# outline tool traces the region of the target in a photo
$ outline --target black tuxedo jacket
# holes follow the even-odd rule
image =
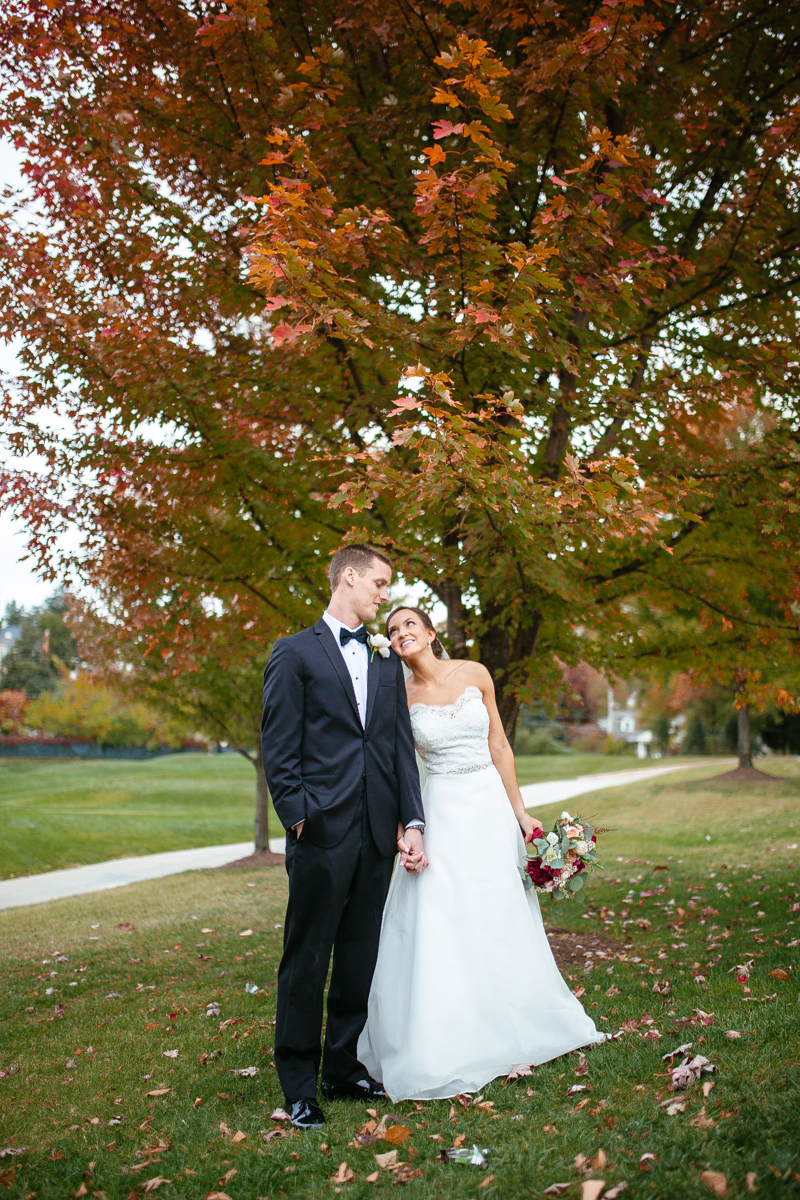
[[[370,828],[379,852],[386,857],[396,854],[397,825],[424,819],[402,664],[393,651],[387,659],[375,652],[369,665],[366,727],[362,729],[351,678],[334,634],[321,618],[315,626],[276,642],[265,671],[262,746],[264,769],[276,812],[286,830],[305,820],[302,837],[326,849],[341,842],[361,809],[361,796],[365,795]]]

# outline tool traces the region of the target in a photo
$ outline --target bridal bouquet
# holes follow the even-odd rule
[[[523,873],[526,888],[533,888],[537,891],[551,894],[556,901],[565,898],[573,899],[583,886],[582,872],[597,867],[596,848],[596,832],[590,823],[565,811],[557,820],[552,832],[533,840],[527,847],[528,860]]]

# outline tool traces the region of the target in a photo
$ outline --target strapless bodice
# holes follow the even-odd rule
[[[489,718],[480,689],[470,684],[453,704],[440,706],[415,703],[409,708],[416,749],[430,775],[455,775],[477,772],[493,764],[488,744]]]

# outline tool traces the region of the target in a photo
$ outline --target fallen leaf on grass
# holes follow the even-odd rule
[[[251,1066],[246,1068],[236,1069],[231,1071],[235,1076],[246,1077],[254,1077],[259,1074],[259,1068],[255,1066]]]
[[[571,1188],[572,1184],[571,1182],[557,1182],[544,1189],[543,1195],[548,1196],[559,1196]]]
[[[162,1052],[163,1056],[168,1057],[172,1059],[176,1059],[179,1053],[178,1049],[173,1049],[171,1050],[167,1050]]]
[[[380,1169],[389,1170],[397,1165],[397,1149],[392,1151],[380,1154],[375,1154],[375,1160]]]
[[[494,1181],[496,1177],[493,1175],[489,1175],[483,1180],[478,1184],[478,1190],[483,1189],[489,1187]]]
[[[155,1089],[150,1091],[146,1093],[146,1096],[151,1097],[159,1097],[168,1094],[173,1089],[169,1088],[164,1088],[160,1089]]]
[[[408,1183],[414,1178],[422,1176],[422,1170],[418,1168],[414,1168],[412,1163],[408,1163],[400,1164],[394,1173],[394,1183],[404,1185]]]
[[[219,1186],[223,1186],[229,1183],[231,1179],[235,1177],[238,1173],[238,1168],[231,1168],[224,1176],[219,1182]]]
[[[206,1200],[232,1200],[226,1193],[211,1190],[206,1196]]]
[[[770,977],[782,981],[789,981],[789,973],[785,969],[779,968],[768,973]]]
[[[533,1067],[525,1064],[518,1064],[512,1068],[504,1082],[506,1084],[518,1078],[533,1075],[534,1073]]]
[[[197,1174],[196,1171],[186,1167],[184,1167],[183,1170],[184,1175],[193,1176]]]
[[[644,1171],[648,1171],[652,1170],[653,1164],[658,1161],[658,1155],[652,1152],[645,1152],[640,1158],[639,1163],[640,1169]]]
[[[24,1147],[7,1147],[0,1150],[0,1159],[8,1157],[15,1157],[24,1154],[27,1148],[23,1146]],[[62,1154],[57,1157],[64,1157]]]
[[[88,1194],[88,1189],[85,1182],[82,1182],[78,1189],[74,1194],[74,1200],[79,1200]]]
[[[593,1108],[590,1110],[590,1114],[594,1116],[599,1114],[610,1105],[610,1101],[604,1098]]]
[[[681,1064],[672,1070],[672,1078],[669,1086],[671,1091],[681,1090],[698,1080],[702,1072],[713,1072],[716,1068],[704,1055],[696,1055],[690,1060],[687,1056]]]
[[[703,1105],[700,1111],[689,1123],[690,1126],[694,1128],[711,1128],[715,1126],[716,1122],[708,1117],[706,1115],[705,1105]]]
[[[752,1193],[758,1190],[755,1185],[756,1184],[757,1174],[756,1172],[748,1172],[746,1176],[746,1185],[747,1191]]]
[[[161,1176],[157,1176],[145,1182],[143,1186],[145,1194],[149,1194],[150,1192],[154,1191],[164,1183],[171,1183],[172,1181]]]
[[[730,1030],[725,1033],[726,1038],[733,1040],[739,1039],[743,1036],[741,1032],[734,1030]]]
[[[553,1134],[557,1134],[558,1130],[554,1124],[549,1123],[543,1126],[543,1132]]]
[[[571,1095],[579,1092],[588,1090],[588,1085],[584,1084],[574,1084],[567,1090],[566,1095]]]
[[[581,1188],[581,1200],[598,1200],[605,1188],[605,1181],[598,1179],[592,1179],[583,1181]]]
[[[271,1119],[277,1121],[290,1121],[291,1119],[290,1115],[283,1108],[277,1107],[271,1114]]]
[[[705,1081],[702,1085],[701,1090],[703,1098],[706,1099],[710,1094],[715,1085],[714,1085],[713,1081]]]
[[[628,1185],[626,1181],[622,1181],[607,1191],[604,1196],[603,1200],[616,1200],[626,1190]]]
[[[596,1170],[602,1170],[607,1166],[608,1162],[607,1156],[602,1149],[599,1149],[597,1154],[591,1161],[591,1166]]]
[[[355,1178],[355,1174],[353,1170],[349,1168],[347,1162],[343,1161],[340,1165],[336,1173],[331,1177],[331,1181],[337,1184],[341,1184],[349,1182]]]
[[[238,936],[243,937],[252,936],[253,932],[252,929],[247,929],[240,932]]]
[[[279,1138],[290,1137],[290,1132],[278,1127],[267,1132],[263,1136],[263,1140],[265,1143],[269,1143]],[[327,1154],[328,1150],[326,1146],[323,1152]],[[319,1149],[323,1149],[322,1145]]]
[[[723,1197],[727,1196],[727,1181],[726,1177],[723,1173],[715,1171],[708,1170],[701,1173],[700,1177],[711,1189],[716,1194]]]
[[[674,1116],[685,1111],[685,1104],[683,1100],[669,1100],[662,1103],[661,1107],[665,1108],[666,1115],[670,1116]]]
[[[238,1144],[246,1140],[247,1135],[243,1131],[238,1131],[231,1137],[231,1142],[234,1144]]]
[[[409,1127],[402,1125],[396,1125],[386,1130],[382,1139],[394,1145],[402,1145],[411,1135],[411,1131]]]
[[[676,1049],[667,1053],[662,1056],[662,1061],[666,1062],[677,1056],[686,1054],[692,1047],[693,1043],[687,1043],[680,1046]]]
[[[365,1181],[371,1183],[377,1182],[380,1177],[380,1171],[376,1171],[365,1177]]]
[[[428,1135],[430,1140],[433,1140],[437,1142],[441,1142],[443,1140],[442,1135],[438,1134],[434,1134]]]

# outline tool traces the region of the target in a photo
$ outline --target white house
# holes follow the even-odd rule
[[[638,730],[639,715],[636,705],[638,696],[635,692],[630,695],[624,706],[617,705],[613,691],[610,687],[608,693],[608,717],[598,719],[597,723],[599,727],[612,736],[628,743],[636,743],[637,758],[646,758],[649,753],[648,749],[653,737],[652,730]]]

